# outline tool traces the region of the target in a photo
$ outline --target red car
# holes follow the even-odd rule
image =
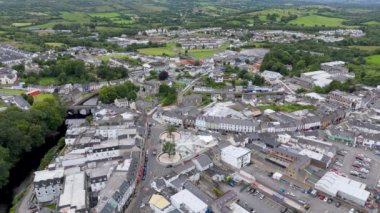
[[[352,164],[352,167],[359,168],[361,168],[361,165],[357,164]]]
[[[323,201],[325,198],[325,196],[324,195],[320,195],[319,198],[319,199]]]

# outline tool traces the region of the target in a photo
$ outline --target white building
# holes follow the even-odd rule
[[[333,172],[327,172],[315,185],[316,189],[329,195],[334,197],[338,196],[344,199],[346,199],[362,206],[364,206],[366,202],[370,195],[369,191],[365,190],[366,184],[356,181],[350,179],[339,175]]]
[[[49,202],[54,200],[54,199],[58,198],[62,191],[64,179],[64,170],[62,169],[56,169],[58,170],[53,170],[51,171],[47,170],[37,171],[33,174],[35,174],[34,181],[33,181],[36,197],[39,203]]]
[[[129,106],[129,103],[128,99],[115,99],[114,102],[115,105],[120,108],[124,108]]]
[[[221,160],[230,165],[234,167],[239,169],[245,166],[250,163],[251,157],[251,152],[249,149],[240,147],[236,147],[231,145],[227,147],[226,147],[221,150]]]
[[[84,172],[80,172],[75,174],[67,175],[65,179],[65,184],[63,192],[64,193],[60,196],[58,204],[58,208],[60,212],[83,212],[87,210],[87,195],[86,176]]]
[[[170,197],[172,198],[171,199],[172,205],[182,212],[195,213],[202,213],[206,212],[208,207],[206,203],[205,203],[196,196],[186,189],[185,189]]]
[[[330,92],[328,96],[329,100],[332,101],[336,102],[342,105],[351,109],[355,110],[359,109],[362,105],[362,99],[361,97],[337,90]]]
[[[17,78],[17,71],[9,68],[3,67],[5,68],[0,68],[0,84],[4,84],[2,85],[9,84],[14,84],[16,82]]]
[[[260,73],[261,77],[263,77],[266,81],[271,82],[273,82],[279,80],[283,78],[283,75],[277,72],[276,72],[265,70],[264,72]]]

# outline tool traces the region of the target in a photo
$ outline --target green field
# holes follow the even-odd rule
[[[365,25],[380,25],[380,22],[378,21],[371,21],[363,23]]]
[[[380,53],[379,55],[375,55],[367,57],[366,60],[368,63],[375,65],[380,65]]]
[[[60,24],[57,22],[49,22],[51,23],[47,23],[38,25],[29,26],[28,28],[30,29],[35,28],[39,28],[43,29],[52,28],[57,24]]]
[[[267,110],[265,109],[270,109],[275,111],[292,112],[301,110],[305,110],[306,109],[312,111],[316,109],[316,107],[312,105],[304,105],[292,104],[288,104],[286,105],[268,105],[258,106],[258,108],[262,111]]]
[[[22,94],[26,92],[22,90],[16,90],[8,89],[4,89],[0,88],[0,92],[2,92],[14,95],[15,94]]]
[[[119,59],[128,59],[128,56],[123,54],[111,54],[109,55],[103,56],[101,59],[101,60],[106,62],[109,61],[110,58]]]
[[[111,21],[112,19],[112,23],[117,24],[124,25],[128,25],[133,24],[136,22],[133,20],[124,19],[116,18],[112,18]]]
[[[376,50],[380,50],[380,46],[362,46],[356,45],[354,46],[347,46],[350,48],[355,48],[359,49],[363,51],[372,52]]]
[[[220,53],[224,51],[223,49],[192,49],[188,51],[188,54],[196,58],[205,58],[213,56],[216,54]]]
[[[60,47],[64,45],[64,43],[54,42],[49,42],[45,43],[47,46],[54,47]]]
[[[75,23],[86,23],[90,22],[90,17],[86,14],[79,12],[61,12],[61,16],[64,20],[69,21]]]
[[[56,97],[52,94],[40,94],[36,96],[34,96],[34,101],[36,102],[40,102],[47,98],[54,98]]]
[[[345,26],[341,23],[346,20],[338,18],[333,18],[322,16],[314,15],[310,15],[308,16],[300,17],[296,19],[289,22],[289,24],[300,25],[308,27],[320,26],[331,27],[343,27]]]
[[[43,77],[39,79],[38,84],[41,85],[53,85],[58,84],[58,82],[55,78],[51,77]]]
[[[32,25],[32,23],[23,23],[19,22],[21,23],[12,23],[12,26],[17,27],[24,27]]]
[[[103,12],[105,13],[89,13],[88,15],[92,17],[107,18],[112,18],[119,17],[120,15],[119,13],[113,12],[107,12],[109,13]]]
[[[138,52],[144,54],[148,55],[152,55],[156,56],[165,54],[169,56],[174,56],[178,53],[173,50],[169,49],[165,47],[161,47],[163,48],[148,48],[138,49]]]

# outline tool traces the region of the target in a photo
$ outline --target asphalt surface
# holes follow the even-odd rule
[[[136,210],[142,208],[143,201],[146,196],[150,196],[151,184],[155,178],[160,177],[166,174],[170,169],[167,168],[158,163],[156,159],[157,156],[153,155],[152,151],[156,148],[158,153],[161,149],[161,145],[159,141],[159,137],[162,132],[165,131],[166,126],[158,124],[151,120],[149,122],[153,125],[150,129],[150,133],[145,143],[144,149],[145,155],[147,158],[146,164],[147,166],[147,172],[145,178],[146,179],[141,181],[136,188],[135,192],[135,197],[133,197],[130,204],[125,212],[130,213],[141,212]]]

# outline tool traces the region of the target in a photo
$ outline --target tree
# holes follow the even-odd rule
[[[166,130],[169,134],[169,135],[173,140],[174,143],[173,131],[174,133],[176,131],[176,127],[173,125],[168,125],[166,129]]]
[[[165,142],[167,141],[165,141],[162,147],[162,152],[168,154],[169,156],[169,158],[174,155],[175,155],[176,152],[175,147],[175,143]]]
[[[92,125],[94,119],[93,116],[89,115],[91,116],[88,116],[85,118],[87,126],[88,125]]]
[[[166,80],[169,76],[168,72],[166,71],[161,71],[158,76],[158,78],[161,82],[162,81]]]

